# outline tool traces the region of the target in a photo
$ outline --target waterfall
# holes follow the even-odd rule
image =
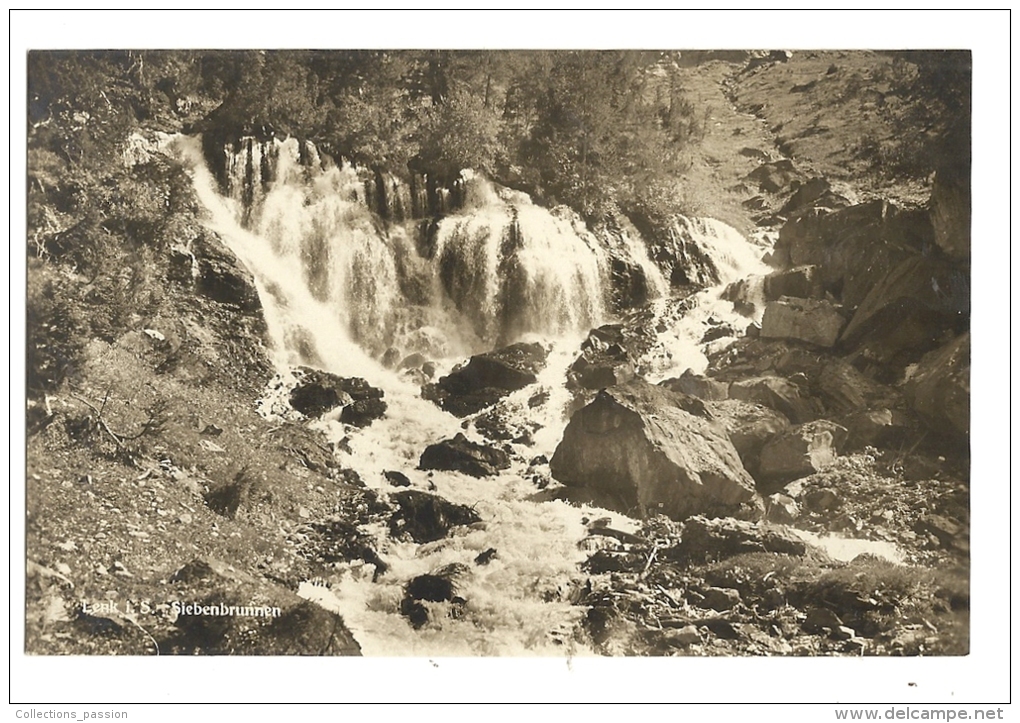
[[[420,182],[409,187],[387,174],[367,174],[346,163],[335,163],[306,141],[246,138],[224,148],[223,181],[218,185],[202,159],[197,139],[180,139],[182,153],[194,170],[199,197],[210,213],[214,229],[256,275],[267,294],[277,300],[278,332],[273,341],[299,362],[328,363],[338,339],[353,342],[374,359],[420,352],[432,358],[473,353],[512,342],[530,333],[550,338],[580,333],[606,320],[610,281],[608,251],[571,210],[537,207],[526,194],[500,187],[466,170],[455,186],[456,205],[447,194],[434,190],[435,205],[457,208],[437,220],[411,218],[425,209]],[[644,257],[636,262],[649,264],[646,253],[635,245],[629,252]],[[296,313],[296,298],[301,298],[302,313]]]
[[[671,241],[677,257],[689,264],[688,275],[706,286],[682,301],[664,298],[655,303],[657,342],[642,361],[648,380],[655,382],[679,375],[689,369],[697,373],[703,373],[708,363],[707,353],[731,342],[733,338],[742,334],[752,321],[760,321],[763,308],[761,297],[762,278],[770,271],[762,259],[766,248],[750,242],[734,228],[717,219],[676,216],[670,230]],[[741,283],[755,310],[748,316],[748,309],[737,309],[732,301],[725,298],[727,287],[735,283]]]
[[[566,208],[544,209],[525,194],[497,186],[477,174],[465,173],[451,195],[381,175],[370,178],[348,164],[332,162],[310,145],[292,139],[260,142],[249,138],[225,151],[224,177],[217,180],[207,166],[198,139],[178,138],[177,150],[190,169],[205,221],[255,276],[279,369],[306,363],[348,376],[363,377],[386,391],[387,414],[364,429],[349,428],[332,416],[312,423],[337,444],[338,464],[355,469],[365,484],[385,497],[391,490],[384,471],[402,470],[415,490],[429,490],[454,503],[471,506],[485,522],[422,545],[391,537],[383,523],[362,526],[375,540],[390,569],[378,579],[355,562],[335,569],[328,589],[303,583],[299,594],[341,614],[367,655],[585,655],[593,653],[576,634],[587,611],[571,603],[571,591],[583,585],[585,518],[610,517],[614,528],[631,532],[638,523],[614,512],[537,499],[531,460],[549,458],[562,436],[571,396],[564,382],[585,332],[609,319],[611,268],[615,260],[642,271],[648,297],[660,308],[668,308],[667,285],[636,231],[626,229],[611,243],[588,230],[578,216]],[[461,432],[479,440],[478,430],[421,398],[417,387],[378,363],[383,354],[422,352],[447,369],[470,353],[536,335],[551,346],[548,362],[535,384],[510,394],[500,405],[512,421],[537,423],[533,444],[519,447],[509,469],[486,479],[417,470],[419,456],[428,445]],[[458,588],[467,603],[454,617],[437,604],[435,622],[415,630],[398,610],[409,580],[452,563],[466,569]],[[710,221],[690,221],[689,234],[722,269],[743,270],[744,242],[735,231]],[[488,550],[498,551],[490,565],[475,565],[475,557]],[[440,218],[420,219],[424,208],[446,208]]]

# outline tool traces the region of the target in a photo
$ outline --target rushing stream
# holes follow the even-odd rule
[[[411,479],[412,489],[431,490],[454,503],[472,506],[484,522],[423,545],[391,539],[383,526],[373,529],[379,553],[392,567],[374,582],[372,565],[349,564],[331,580],[329,588],[304,584],[299,593],[341,613],[367,655],[592,655],[574,635],[586,609],[570,604],[571,591],[585,582],[578,566],[589,554],[577,545],[585,535],[585,518],[610,517],[616,528],[631,531],[639,524],[616,513],[545,500],[526,472],[529,459],[552,455],[563,434],[569,397],[564,376],[589,328],[609,321],[609,256],[605,246],[572,212],[539,208],[526,196],[464,173],[462,202],[437,222],[414,220],[406,210],[416,205],[408,190],[395,185],[388,202],[401,208],[381,221],[355,168],[333,163],[296,141],[246,142],[228,152],[226,194],[207,166],[198,139],[178,138],[177,149],[192,169],[196,192],[207,213],[205,221],[253,273],[264,308],[277,367],[284,376],[296,365],[311,365],[345,376],[358,376],[385,390],[386,416],[363,429],[349,428],[334,419],[317,422],[333,440],[348,438],[340,462],[381,493],[392,491],[382,471],[399,469]],[[400,355],[419,353],[436,362],[441,374],[474,353],[523,339],[540,341],[552,350],[537,384],[514,393],[500,404],[524,421],[541,425],[529,446],[516,445],[522,458],[498,476],[478,479],[457,473],[418,471],[418,459],[426,446],[461,432],[481,442],[476,430],[421,397],[419,387],[376,361],[393,348]],[[666,326],[659,339],[651,380],[704,368],[704,332],[710,326],[725,322],[739,332],[750,322],[719,296],[725,283],[762,271],[761,249],[718,221],[683,219],[677,231],[695,239],[716,264],[723,284],[700,292],[692,309]],[[468,568],[457,584],[466,603],[456,617],[445,603],[433,603],[433,621],[416,631],[399,612],[404,587],[411,578],[455,563]],[[665,315],[667,286],[637,237],[623,244],[633,264],[643,269],[658,312]],[[473,565],[474,558],[492,547],[497,555],[487,566]],[[546,392],[538,406],[528,406],[537,391]]]

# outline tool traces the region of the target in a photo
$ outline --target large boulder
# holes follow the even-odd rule
[[[752,483],[724,429],[712,420],[702,401],[636,380],[628,384],[601,391],[591,403],[573,414],[550,464],[552,475],[567,486],[589,488],[614,498],[619,511],[640,515],[660,513],[680,520],[699,513],[714,516],[740,514],[761,507]]]
[[[780,271],[773,272],[765,277],[763,285],[765,301],[775,301],[784,296],[819,299],[824,297],[824,291],[819,267],[812,265],[803,265]]]
[[[746,402],[763,405],[779,412],[795,423],[802,423],[814,420],[824,415],[824,408],[820,401],[812,397],[802,395],[798,386],[784,378],[776,376],[761,376],[731,383],[729,389],[729,398]]]
[[[396,504],[397,509],[389,520],[389,528],[392,535],[407,535],[415,542],[420,544],[435,541],[446,537],[454,527],[471,525],[481,521],[479,515],[470,507],[453,503],[439,496],[415,490],[404,490],[391,495],[391,501]]]
[[[608,324],[591,330],[580,346],[581,353],[567,372],[567,384],[569,388],[596,390],[625,383],[635,377],[635,360],[650,348],[654,339],[640,323],[625,324]]]
[[[834,462],[847,436],[847,429],[826,420],[817,420],[793,428],[772,438],[763,446],[760,454],[757,480],[767,491],[776,491],[785,483],[824,470]]]
[[[802,299],[791,297],[783,297],[766,305],[762,321],[761,336],[765,338],[779,338],[800,340],[823,347],[832,347],[837,341],[845,323],[839,306],[826,300],[816,299]]]
[[[443,409],[461,417],[473,414],[495,403],[512,392],[536,382],[538,373],[544,368],[548,352],[540,343],[518,343],[490,352],[471,357],[467,364],[454,370],[450,375],[441,378],[437,384],[427,385],[422,395],[437,402]]]
[[[296,370],[297,383],[290,393],[290,403],[294,409],[309,417],[317,417],[337,407],[342,406],[341,421],[345,423],[360,427],[368,426],[373,421],[384,416],[387,406],[383,399],[384,393],[382,389],[371,386],[366,380],[356,377],[345,378],[320,370],[307,367],[301,367]]]
[[[818,208],[808,209],[786,223],[782,228],[772,256],[772,264],[780,268],[808,265],[819,266],[821,282],[826,289],[837,295],[845,306],[852,308],[861,303],[878,276],[910,256],[929,249],[934,243],[934,235],[928,215],[924,210],[904,210],[881,199],[831,212]]]
[[[841,344],[861,352],[866,359],[880,363],[901,366],[914,362],[944,341],[946,337],[964,330],[969,322],[970,302],[970,275],[967,266],[930,256],[913,255],[889,270],[876,281],[842,333]]]
[[[763,405],[734,400],[711,402],[707,405],[715,419],[723,424],[746,470],[754,476],[758,470],[760,453],[765,443],[790,427],[790,422],[784,415]]]
[[[970,336],[969,331],[924,357],[904,386],[904,393],[913,408],[932,430],[941,435],[952,437],[963,443],[969,443],[970,427]]]
[[[729,399],[729,387],[727,383],[698,374],[689,369],[677,378],[671,378],[662,381],[658,384],[672,391],[696,397],[706,401],[710,400],[715,401]]]
[[[420,458],[419,468],[425,470],[437,470],[456,471],[476,477],[492,476],[511,465],[508,455],[501,450],[471,442],[462,434],[458,433],[453,439],[445,440],[427,447]]]

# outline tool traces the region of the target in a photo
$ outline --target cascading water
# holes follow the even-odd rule
[[[655,302],[655,313],[660,330],[656,343],[643,360],[648,380],[654,382],[679,375],[689,369],[697,373],[703,373],[708,364],[707,353],[730,342],[734,336],[743,333],[751,321],[761,321],[761,279],[770,271],[762,259],[766,248],[750,243],[734,228],[716,219],[677,216],[671,232],[682,239],[684,248],[694,248],[706,261],[706,275],[717,281],[679,303],[672,299],[663,298]],[[756,317],[750,319],[736,310],[733,303],[722,298],[727,287],[734,282],[745,282],[753,299]],[[713,328],[724,331],[716,339],[705,341],[707,335]]]
[[[195,190],[207,212],[206,223],[254,274],[272,338],[277,367],[285,374],[298,364],[310,364],[342,375],[363,377],[385,390],[387,414],[364,429],[347,428],[333,416],[315,423],[338,444],[340,464],[355,469],[367,485],[386,495],[390,489],[383,471],[399,470],[409,478],[413,489],[430,490],[454,503],[472,506],[484,522],[440,540],[422,545],[391,539],[382,525],[368,530],[391,569],[374,581],[371,566],[345,565],[329,580],[330,588],[303,584],[298,593],[342,614],[366,655],[580,655],[593,653],[575,636],[586,610],[570,604],[570,592],[584,581],[579,565],[588,555],[577,546],[586,533],[582,517],[610,517],[615,528],[633,531],[637,522],[608,511],[573,507],[561,501],[540,501],[524,460],[551,456],[562,435],[571,398],[564,381],[584,333],[608,317],[610,250],[569,211],[536,207],[528,197],[465,173],[457,209],[435,222],[408,221],[408,209],[423,209],[422,200],[395,182],[367,185],[354,168],[332,163],[296,141],[244,142],[226,158],[226,195],[206,165],[197,139],[179,138],[178,150],[193,171]],[[421,351],[446,369],[470,353],[519,339],[541,340],[551,351],[537,384],[515,392],[499,403],[504,412],[538,427],[529,446],[518,445],[511,469],[481,480],[454,472],[434,473],[416,469],[424,447],[461,432],[480,440],[470,419],[467,425],[420,397],[420,389],[375,361],[391,347],[403,354]],[[458,592],[467,602],[453,617],[437,602],[433,621],[416,631],[399,611],[404,589],[410,579],[453,563],[465,565]],[[748,244],[727,227],[708,221],[690,231],[728,276],[756,266],[742,257]],[[620,237],[630,266],[642,268],[652,298],[668,287],[635,234]],[[486,566],[472,564],[476,556],[492,548],[496,555]],[[678,339],[683,332],[679,324],[670,331]],[[385,215],[372,205],[385,202]]]

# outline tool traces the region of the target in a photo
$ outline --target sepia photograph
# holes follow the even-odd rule
[[[30,659],[183,656],[460,659],[963,658],[972,654],[971,407],[973,48],[889,49],[774,47],[743,48],[521,49],[375,47],[366,49],[137,47],[27,49],[24,464],[24,547],[24,656]]]

